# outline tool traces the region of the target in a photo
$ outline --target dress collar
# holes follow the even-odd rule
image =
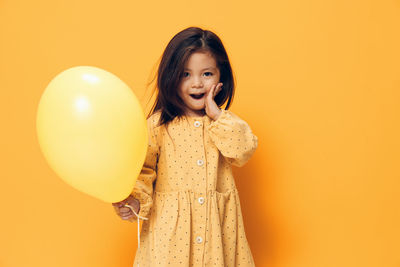
[[[199,116],[186,116],[185,114],[185,117],[189,120],[193,120],[191,121],[198,120],[203,120],[207,117],[208,117],[207,115]]]
[[[212,119],[207,115],[199,116],[189,116],[185,115],[184,117],[183,115],[184,121],[185,119],[190,123],[194,123],[195,121],[199,121],[206,125],[209,124]]]

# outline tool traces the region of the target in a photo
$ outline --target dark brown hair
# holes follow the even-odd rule
[[[160,125],[167,124],[175,118],[184,115],[184,103],[178,94],[178,89],[184,69],[184,67],[191,54],[195,52],[207,52],[211,54],[216,61],[217,66],[220,72],[220,80],[223,84],[222,90],[214,97],[216,104],[220,107],[227,101],[225,109],[228,109],[232,102],[233,98],[235,85],[231,66],[225,49],[219,37],[213,32],[196,27],[189,27],[176,34],[170,41],[164,51],[157,72],[157,95],[156,100],[148,116],[149,117],[158,111],[161,111],[160,120]]]

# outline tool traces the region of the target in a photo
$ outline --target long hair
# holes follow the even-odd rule
[[[220,72],[220,80],[223,84],[221,91],[215,96],[214,100],[219,108],[226,102],[225,109],[228,109],[233,100],[234,91],[235,85],[232,70],[227,53],[219,37],[213,32],[196,27],[189,27],[176,34],[170,41],[164,51],[161,58],[157,73],[157,93],[156,100],[148,116],[149,117],[153,114],[159,111],[161,112],[159,125],[167,124],[175,118],[184,115],[185,104],[178,94],[178,90],[182,75],[184,71],[184,67],[192,53],[197,52],[208,52],[213,56],[216,61],[217,66]]]

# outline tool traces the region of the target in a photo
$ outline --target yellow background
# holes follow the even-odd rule
[[[353,0],[299,1],[170,1],[39,0],[35,1],[0,0],[0,145],[1,187],[0,267],[32,266],[87,267],[131,266],[136,248],[136,224],[123,221],[115,215],[111,205],[85,195],[64,183],[48,166],[39,149],[35,129],[36,111],[41,94],[51,79],[65,69],[80,65],[96,66],[112,72],[128,84],[145,105],[147,97],[146,84],[166,45],[175,33],[189,26],[205,27],[217,33],[225,43],[237,80],[237,90],[232,110],[248,122],[259,139],[259,148],[248,165],[234,170],[241,200],[247,235],[257,266],[282,267],[400,267],[400,128],[399,124],[400,104],[400,2],[392,0],[370,1]]]

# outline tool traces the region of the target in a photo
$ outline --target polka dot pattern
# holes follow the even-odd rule
[[[135,266],[139,263],[141,267],[170,266],[254,266],[254,261],[245,234],[238,192],[232,174],[231,165],[242,166],[250,159],[258,144],[257,138],[252,132],[248,124],[230,111],[223,110],[218,119],[214,121],[207,116],[175,118],[167,127],[158,125],[159,113],[155,113],[148,119],[149,145],[145,162],[132,194],[141,204],[139,215],[150,218],[142,223],[140,250],[136,252]]]

